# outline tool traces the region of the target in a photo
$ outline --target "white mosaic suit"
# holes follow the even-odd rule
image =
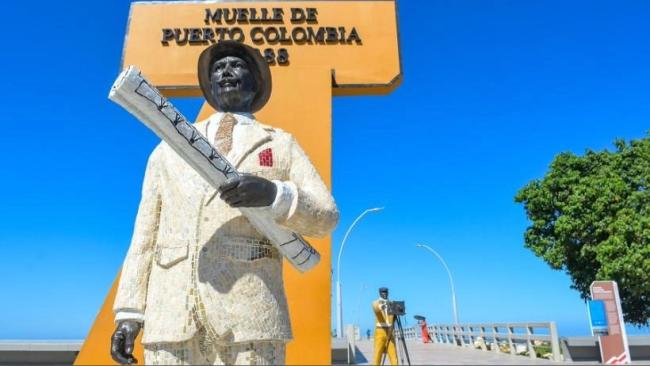
[[[230,207],[218,197],[217,191],[195,172],[163,141],[152,153],[148,162],[132,241],[123,266],[114,306],[118,319],[130,318],[129,314],[138,314],[144,322],[143,345],[192,341],[197,335],[222,346],[251,342],[288,341],[292,336],[282,277],[282,258],[236,209]],[[292,186],[295,197],[282,215],[275,217],[278,223],[304,236],[321,237],[330,234],[338,220],[338,211],[330,193],[306,155],[291,135],[281,130],[253,122],[239,127],[233,137],[232,149],[226,157],[240,172],[253,174]],[[207,120],[196,124],[197,130],[207,135],[208,125],[220,121],[217,113]],[[262,157],[268,159],[270,153],[273,161],[261,161]]]

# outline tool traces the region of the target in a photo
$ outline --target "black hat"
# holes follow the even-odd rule
[[[379,290],[379,292],[388,292],[388,288],[386,287],[380,287]]]
[[[218,106],[214,97],[212,94],[210,78],[210,67],[214,61],[227,56],[235,56],[240,58],[247,62],[257,82],[258,91],[253,100],[251,107],[253,112],[260,110],[266,103],[270,97],[272,86],[271,72],[267,62],[261,55],[258,50],[242,43],[234,41],[221,41],[207,48],[200,54],[198,62],[198,77],[201,90],[207,101],[215,110],[218,110]]]

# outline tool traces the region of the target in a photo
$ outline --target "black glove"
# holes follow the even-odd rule
[[[130,320],[126,320],[122,321],[119,321],[115,331],[111,338],[111,355],[114,361],[115,361],[122,365],[137,363],[137,359],[134,358],[132,354],[133,353],[135,340],[141,328],[141,324],[138,322]]]
[[[241,175],[224,183],[218,188],[221,198],[232,207],[262,207],[271,205],[274,201],[277,193],[277,188],[275,184],[267,179],[251,175]]]

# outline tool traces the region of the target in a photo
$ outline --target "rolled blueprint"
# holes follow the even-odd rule
[[[140,70],[134,66],[129,66],[117,78],[109,94],[109,99],[120,105],[143,123],[170,146],[173,150],[208,182],[216,189],[228,179],[240,175],[235,169],[187,120],[158,90],[143,77]],[[300,235],[278,225],[268,213],[252,208],[238,208],[242,213],[260,233],[267,237],[282,255],[297,269],[302,272],[309,270],[319,262],[321,255],[305,240]]]

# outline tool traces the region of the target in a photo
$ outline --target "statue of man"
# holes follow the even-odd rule
[[[124,263],[114,305],[117,326],[111,340],[111,356],[122,365],[137,362],[132,354],[136,337],[142,328],[146,364],[284,364],[285,345],[292,337],[287,304],[282,277],[282,258],[266,237],[258,233],[237,207],[252,207],[269,212],[278,224],[304,236],[321,237],[330,234],[338,220],[338,211],[330,193],[308,158],[293,137],[284,131],[259,123],[252,114],[264,106],[271,94],[271,76],[268,64],[255,49],[240,43],[225,41],[206,48],[200,56],[198,64],[199,82],[205,98],[218,112],[194,126],[243,174],[215,190],[188,165],[164,141],[156,147],[149,158],[143,184],[143,190],[131,244]]]
[[[389,292],[387,287],[381,287],[379,290],[379,298],[372,303],[372,307],[376,320],[376,324],[374,338],[374,350],[373,365],[381,365],[383,357],[387,353],[391,363],[391,365],[397,365],[397,356],[395,343],[394,324],[394,318],[396,317],[388,312],[388,294]]]

